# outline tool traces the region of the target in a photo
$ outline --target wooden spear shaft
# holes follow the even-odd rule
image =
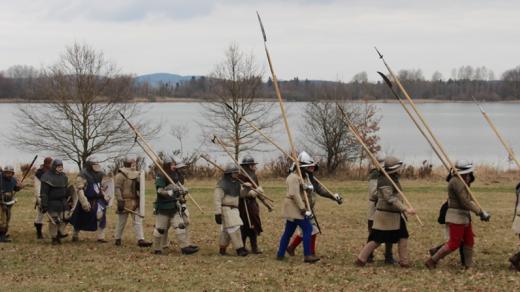
[[[441,162],[448,172],[450,171],[450,168],[445,160],[445,157],[441,156],[441,155],[433,144],[431,140],[424,131],[424,129],[420,126],[418,122],[409,109],[405,104],[400,96],[394,90],[390,81],[383,73],[379,72],[378,72],[384,80],[387,85],[396,99],[397,99],[408,115],[414,124],[420,132],[424,137],[430,146]]]
[[[135,140],[138,144],[161,172],[168,180],[172,184],[176,184],[171,178],[165,171],[160,164],[160,159],[156,153],[153,150],[146,140],[142,135],[126,118],[122,113],[120,113],[121,117],[125,120],[134,133],[136,134],[137,138],[141,139],[142,143],[137,139]],[[205,213],[204,212],[201,207],[196,200],[192,197],[190,193],[186,194],[197,207],[201,213]],[[143,145],[144,142],[147,145]]]
[[[153,152],[149,152],[147,148],[138,140],[136,140],[137,143],[143,150],[152,161],[159,170],[165,177],[170,183],[175,185],[175,183],[171,177],[169,176],[160,164],[154,157],[155,155],[150,153],[154,153]],[[197,207],[200,211],[201,213],[205,213],[204,212],[201,207],[195,199],[188,193],[188,196]]]
[[[224,169],[221,167],[215,162],[210,159],[204,155],[200,154],[202,155],[199,156],[215,167],[221,171],[224,172]],[[264,200],[259,200],[269,209],[267,210],[272,211],[273,206],[269,205],[268,201]],[[246,183],[245,182],[239,178],[237,179],[242,185]],[[257,194],[261,194],[261,192],[254,190]]]
[[[38,157],[38,155],[35,155],[35,156],[27,169],[22,178],[20,182],[21,185],[31,170],[35,162]]]
[[[343,117],[343,121],[351,131],[369,156],[372,161],[374,165],[376,165],[379,169],[392,184],[393,186],[398,192],[405,202],[407,206],[413,209],[413,207],[407,198],[401,190],[377,160],[361,137],[357,129],[346,115],[342,107],[338,103],[337,106],[341,113]],[[415,216],[421,226],[423,225],[422,221],[416,213]]]
[[[448,165],[454,174],[461,180],[465,187],[471,199],[476,204],[478,208],[482,210],[482,208],[480,204],[474,195],[466,182],[462,177],[457,170],[441,144],[431,130],[431,129],[426,121],[415,105],[415,104],[401,83],[398,77],[394,73],[389,66],[386,61],[376,48],[376,50],[392,78],[396,83],[412,107],[412,108],[421,121],[440,151],[445,158]]]
[[[281,153],[287,157],[293,162],[297,161],[271,138],[268,136],[251,122],[242,116],[240,116],[241,119],[245,121],[248,125],[261,135],[261,136],[278,149]],[[317,183],[321,185],[326,191],[332,194],[332,192],[322,183],[315,177],[314,178]]]
[[[508,153],[510,158],[511,159],[515,162],[518,168],[520,169],[520,163],[514,154],[513,150],[512,149],[505,140],[499,132],[498,130],[488,115],[484,110],[482,106],[474,99],[477,104],[479,107],[482,114],[489,125],[505,149]]]
[[[238,198],[241,199],[243,201],[244,205],[244,207],[246,215],[247,222],[250,229],[252,229],[254,227],[251,222],[251,221],[247,204],[246,199],[247,198]],[[211,163],[214,165],[216,165],[216,163]],[[210,161],[208,160],[207,160],[208,162]],[[222,146],[224,147],[223,144]],[[242,182],[241,184],[243,185]],[[237,179],[238,181],[238,178]]]
[[[291,155],[294,159],[297,173],[300,179],[301,183],[304,183],[303,175],[302,175],[299,162],[297,158],[296,149],[292,137],[291,130],[290,130],[286,113],[278,82],[271,59],[269,51],[267,45],[267,41],[264,27],[259,14],[257,11],[257,15],[262,32],[264,41],[264,47],[269,66],[276,95],[279,102],[280,108],[282,114],[292,153]],[[307,191],[304,189],[303,191],[306,208],[308,212],[312,212],[310,205]]]
[[[268,200],[272,202],[274,202],[273,200],[268,197],[264,194],[257,190],[258,186],[254,180],[251,177],[239,163],[227,149],[225,145],[221,139],[216,136],[214,136],[213,140],[217,142],[217,144],[221,146],[221,147],[232,160],[235,164],[244,174],[250,181],[254,188],[253,190],[258,194]]]

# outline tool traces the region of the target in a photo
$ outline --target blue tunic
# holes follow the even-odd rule
[[[91,231],[95,231],[99,228],[104,229],[106,226],[106,211],[107,203],[102,193],[101,188],[101,182],[95,182],[90,180],[86,177],[87,181],[86,187],[84,193],[88,200],[91,206],[91,210],[88,212],[84,211],[82,207],[79,205],[76,207],[70,220],[71,226],[72,224],[75,230]],[[102,213],[102,217],[98,222],[97,215],[99,209]]]

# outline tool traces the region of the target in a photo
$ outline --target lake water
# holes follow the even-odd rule
[[[430,124],[434,133],[444,146],[452,160],[463,158],[468,159],[478,164],[483,163],[495,165],[501,168],[512,167],[507,158],[507,154],[475,105],[471,103],[424,103],[416,105]],[[381,145],[384,153],[396,155],[409,164],[419,164],[423,159],[431,160],[436,166],[441,164],[425,140],[412,123],[400,105],[392,103],[376,103],[381,116],[380,129]],[[171,133],[171,126],[182,125],[186,127],[184,149],[188,151],[199,146],[208,139],[202,135],[202,131],[199,125],[203,120],[204,113],[200,103],[161,103],[141,104],[146,110],[146,119],[163,125],[161,135],[151,142],[155,149],[168,151],[179,146],[176,140]],[[16,146],[6,144],[6,138],[17,129],[15,121],[18,106],[25,106],[22,104],[0,104],[0,129],[3,135],[0,157],[0,165],[17,164],[30,161],[35,154],[22,152]],[[482,104],[501,133],[514,149],[520,148],[520,136],[516,127],[520,119],[520,104],[505,103]],[[302,137],[300,126],[305,123],[302,113],[306,103],[287,103],[289,121],[297,140],[301,141]],[[271,133],[272,137],[288,149],[288,143],[282,120]],[[256,154],[262,163],[280,155],[275,147],[263,146],[264,152]],[[201,148],[223,163],[226,159],[224,155],[206,143]],[[42,161],[48,153],[38,153]],[[73,164],[67,163],[66,168],[74,168]],[[277,106],[273,109],[278,110]]]

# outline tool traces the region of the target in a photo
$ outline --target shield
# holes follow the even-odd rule
[[[102,188],[105,199],[108,203],[107,207],[111,207],[113,205],[115,193],[115,187],[114,178],[112,177],[104,177],[102,183]]]
[[[35,208],[39,205],[38,204],[40,197],[41,182],[35,175],[34,180],[34,193],[35,199],[34,208],[37,209]]]
[[[140,172],[139,184],[140,188],[139,193],[139,213],[143,216],[145,216],[145,192],[146,188],[145,183],[145,172],[146,171],[142,170]]]

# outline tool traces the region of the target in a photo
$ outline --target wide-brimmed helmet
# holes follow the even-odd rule
[[[403,163],[403,161],[402,161],[396,157],[390,156],[389,156],[384,159],[384,167],[385,171],[389,174],[397,172],[402,167]]]

